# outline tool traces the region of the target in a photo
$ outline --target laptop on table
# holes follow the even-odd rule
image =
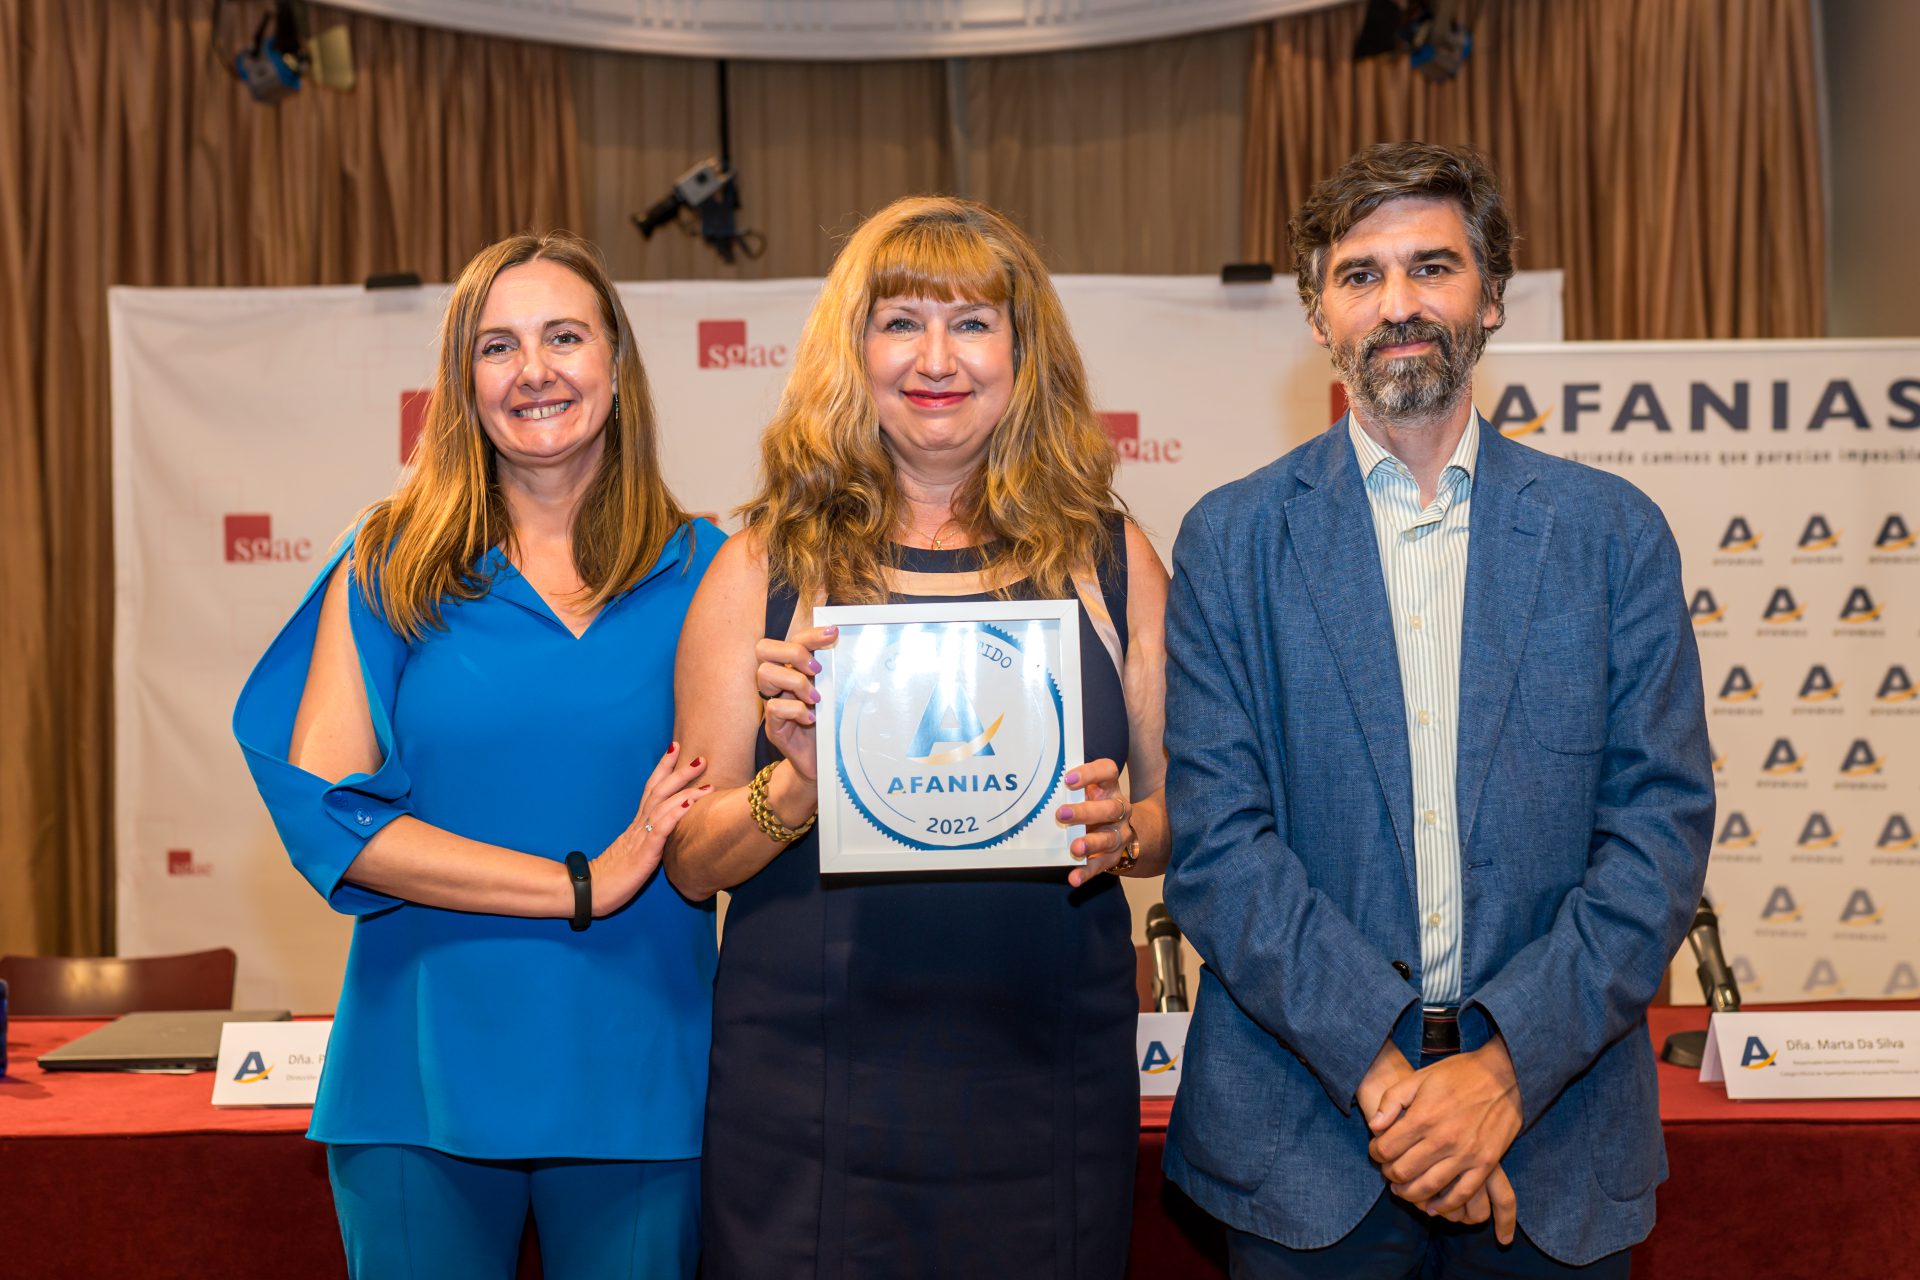
[[[223,1024],[230,1022],[277,1022],[291,1020],[289,1010],[207,1010],[199,1011],[161,1011],[129,1013],[37,1058],[41,1069],[49,1071],[171,1071],[211,1070],[216,1066]]]

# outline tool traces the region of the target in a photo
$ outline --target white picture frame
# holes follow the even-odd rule
[[[829,874],[1078,866],[1069,846],[1085,829],[1058,821],[1059,806],[1080,800],[1079,789],[1065,786],[1065,772],[1084,762],[1078,603],[1076,599],[817,607],[814,625],[839,627],[837,644],[819,652],[817,732],[821,872]]]

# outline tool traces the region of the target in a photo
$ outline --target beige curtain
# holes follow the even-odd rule
[[[1245,164],[1244,234],[1247,256],[1287,264],[1285,221],[1313,184],[1366,142],[1413,137],[1474,145],[1494,161],[1515,207],[1522,267],[1565,269],[1567,335],[1572,338],[1732,338],[1820,336],[1824,331],[1824,237],[1813,22],[1809,0],[1484,0],[1467,6],[1476,42],[1472,57],[1456,80],[1437,85],[1409,71],[1404,58],[1351,59],[1363,6],[1351,4],[1274,22],[1256,30],[1252,54]]]
[[[249,36],[260,5],[229,5],[230,28],[215,34],[205,0],[0,0],[0,279],[0,373],[10,396],[0,440],[0,779],[0,951],[90,953],[111,945],[111,704],[112,574],[105,303],[109,285],[297,285],[356,281],[375,271],[410,270],[443,281],[483,244],[521,227],[580,226],[575,120],[564,52],[316,10],[318,22],[347,21],[361,80],[351,95],[309,88],[276,106],[254,104],[214,53]]]
[[[1189,38],[1078,52],[944,62],[818,63],[730,62],[732,153],[742,186],[740,225],[766,235],[765,256],[728,265],[698,241],[670,227],[643,242],[629,219],[661,197],[688,166],[720,149],[715,62],[600,52],[572,54],[588,229],[622,279],[820,276],[859,219],[899,195],[957,191],[1002,208],[1034,236],[1055,271],[1211,274],[1238,253],[1248,28]]]

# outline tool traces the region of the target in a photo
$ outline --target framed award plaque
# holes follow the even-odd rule
[[[821,871],[827,873],[1077,866],[1069,845],[1085,828],[1060,823],[1057,808],[1082,798],[1063,784],[1066,769],[1083,763],[1078,602],[1073,600],[822,607],[814,610],[814,625],[839,627],[836,646],[819,652],[817,723]]]

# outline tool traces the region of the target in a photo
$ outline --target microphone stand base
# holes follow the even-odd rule
[[[1698,1069],[1701,1065],[1705,1048],[1706,1030],[1691,1030],[1672,1033],[1666,1040],[1660,1054],[1661,1060],[1683,1068]]]

